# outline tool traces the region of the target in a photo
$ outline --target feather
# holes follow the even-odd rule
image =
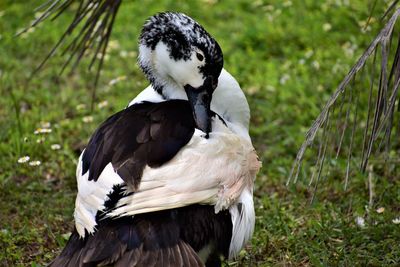
[[[133,217],[126,217],[118,219],[106,219],[99,221],[98,230],[81,238],[75,229],[62,253],[48,266],[54,267],[65,266],[104,266],[111,265],[123,267],[138,266],[164,266],[168,267],[185,266],[205,266],[197,254],[198,250],[210,243],[218,241],[219,245],[215,253],[227,255],[230,241],[232,228],[229,211],[215,214],[212,206],[194,205],[182,208],[139,215]]]
[[[115,170],[124,181],[134,189],[138,188],[144,168],[147,165],[154,167],[159,166],[171,159],[191,138],[195,129],[195,125],[188,102],[181,100],[172,100],[167,102],[155,103],[147,102],[133,105],[115,114],[106,120],[96,131],[93,135],[82,157],[83,164],[82,175],[89,170],[89,180],[97,181],[104,168],[111,162]],[[164,134],[156,134],[156,129]]]

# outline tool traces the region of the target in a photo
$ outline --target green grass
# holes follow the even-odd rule
[[[372,176],[375,194],[370,204],[367,177],[352,171],[349,189],[343,190],[344,166],[340,161],[326,176],[318,191],[316,200],[310,205],[312,190],[307,187],[307,162],[300,182],[287,188],[285,184],[292,162],[307,129],[335,88],[380,28],[379,18],[388,4],[378,4],[368,31],[361,31],[370,11],[367,1],[310,1],[169,1],[125,1],[118,16],[112,37],[114,47],[108,50],[108,57],[99,83],[94,109],[90,109],[91,92],[95,75],[86,71],[87,61],[75,72],[58,76],[64,57],[53,58],[41,72],[31,77],[31,73],[44,57],[62,33],[73,12],[53,22],[48,22],[17,39],[13,35],[33,19],[36,1],[15,1],[7,0],[0,3],[0,266],[41,266],[50,261],[63,247],[73,226],[72,215],[76,191],[75,168],[77,157],[98,124],[113,113],[123,108],[147,83],[136,64],[137,39],[144,20],[155,12],[167,10],[181,11],[195,18],[218,40],[224,52],[225,68],[234,75],[247,95],[252,111],[251,134],[263,164],[263,168],[256,181],[255,200],[257,219],[256,230],[251,243],[230,266],[397,266],[400,262],[400,226],[391,221],[400,215],[400,187],[399,166],[394,163],[390,173],[377,162],[368,174]],[[18,158],[29,155],[31,161],[41,161],[40,167],[18,162]],[[34,134],[35,130],[50,122],[52,132],[47,134]],[[358,226],[355,221],[358,216],[365,218],[365,227]],[[121,80],[112,86],[108,83],[117,77]],[[108,106],[100,108],[98,104],[106,99]],[[51,149],[52,144],[60,144],[60,150]],[[376,211],[380,206],[386,209],[380,213]]]

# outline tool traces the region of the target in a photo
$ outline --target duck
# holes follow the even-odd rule
[[[254,231],[255,219],[253,196],[254,180],[261,166],[249,134],[250,110],[246,97],[234,77],[223,68],[223,53],[217,41],[196,21],[183,13],[173,12],[162,12],[154,15],[146,21],[140,34],[138,64],[151,84],[129,102],[127,107],[106,119],[95,131],[79,158],[76,172],[77,188],[74,216],[75,225],[70,237],[60,254],[48,266],[221,266],[221,259],[234,259],[250,239]]]

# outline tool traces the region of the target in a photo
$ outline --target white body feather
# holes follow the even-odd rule
[[[223,124],[219,119],[213,121],[213,131],[210,135],[209,139],[205,139],[202,132],[197,130],[188,144],[175,155],[168,163],[156,168],[146,167],[143,174],[138,190],[133,194],[123,198],[118,202],[117,207],[109,216],[123,216],[181,207],[197,203],[215,205],[215,213],[223,209],[227,209],[236,202],[244,188],[252,189],[254,176],[260,167],[254,149],[248,141],[233,133],[227,128]]]
[[[97,181],[89,181],[89,171],[82,175],[82,159],[83,151],[78,162],[77,170],[76,171],[78,188],[78,192],[75,203],[75,212],[74,210],[75,225],[78,232],[82,238],[85,234],[85,228],[90,234],[94,233],[96,224],[95,217],[98,210],[104,209],[104,203],[107,198],[107,196],[111,191],[114,185],[121,184],[124,182],[114,170],[111,163],[106,166],[99,177]]]

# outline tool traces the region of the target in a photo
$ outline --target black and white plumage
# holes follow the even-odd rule
[[[109,118],[98,128],[89,142],[82,159],[83,164],[82,169],[82,173],[89,171],[89,181],[92,180],[96,181],[108,163],[112,163],[114,169],[123,180],[137,190],[145,166],[158,167],[172,158],[179,150],[183,146],[188,143],[194,132],[195,126],[190,106],[187,101],[179,100],[172,100],[158,103],[145,102],[130,106],[126,109],[119,112]]]
[[[155,15],[145,23],[140,39],[139,64],[152,84],[130,102],[127,108],[110,117],[96,130],[79,160],[77,171],[78,192],[74,215],[76,228],[61,255],[52,262],[50,266],[101,266],[109,264],[119,266],[216,266],[221,264],[220,255],[233,259],[251,236],[254,229],[253,182],[260,165],[249,136],[248,129],[250,115],[247,101],[236,80],[224,69],[222,52],[217,42],[196,22],[184,14],[168,12]]]

